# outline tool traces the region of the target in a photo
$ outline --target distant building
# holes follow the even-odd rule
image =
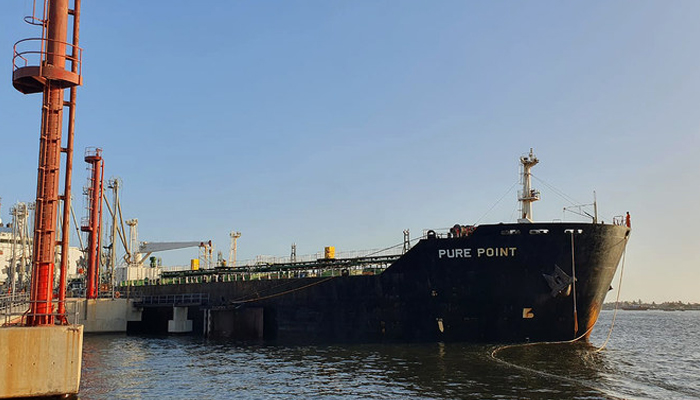
[[[0,285],[9,284],[9,275],[13,258],[13,246],[14,248],[15,270],[15,282],[28,284],[29,276],[31,269],[31,254],[33,238],[27,238],[23,247],[19,237],[13,237],[12,226],[0,226]],[[69,247],[68,258],[68,280],[79,277],[79,261],[83,255],[81,251],[78,247]],[[57,254],[60,254],[60,247],[57,246]],[[59,263],[55,266],[58,270]]]

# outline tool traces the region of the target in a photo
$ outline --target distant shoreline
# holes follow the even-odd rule
[[[628,311],[642,311],[651,310],[674,311],[700,310],[700,303],[684,303],[679,301],[677,302],[666,302],[658,304],[654,302],[650,303],[646,303],[639,301],[624,301],[617,304],[617,308]],[[616,302],[607,302],[603,304],[602,310],[612,310],[616,308]]]

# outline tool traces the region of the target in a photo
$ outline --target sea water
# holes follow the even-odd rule
[[[256,344],[240,344],[180,336],[160,338],[117,335],[85,335],[80,399],[320,399],[685,399],[700,398],[700,311],[621,311],[617,315],[611,338],[603,351],[595,351],[606,341],[614,311],[602,312],[589,344],[544,344],[504,347],[497,344],[477,345],[458,343],[283,346]]]

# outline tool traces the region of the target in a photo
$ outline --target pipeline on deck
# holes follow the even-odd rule
[[[283,279],[291,279],[359,275],[373,275],[381,273],[402,255],[386,255],[340,259],[320,259],[315,261],[272,263],[254,266],[228,267],[219,267],[208,269],[177,271],[163,272],[160,278],[153,282],[147,280],[127,282],[128,286],[135,286],[155,284],[159,285],[241,281],[258,280]]]

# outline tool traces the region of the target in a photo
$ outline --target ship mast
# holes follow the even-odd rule
[[[229,261],[229,266],[231,267],[235,267],[236,265],[237,249],[237,239],[241,237],[241,232],[233,231],[231,231],[230,234],[231,242],[230,246]]]
[[[522,180],[523,188],[518,200],[521,202],[521,218],[517,220],[520,223],[529,223],[533,221],[532,210],[532,202],[536,201],[540,199],[540,191],[531,188],[531,168],[536,165],[539,161],[534,154],[531,147],[529,154],[520,157],[520,161],[522,166]]]

